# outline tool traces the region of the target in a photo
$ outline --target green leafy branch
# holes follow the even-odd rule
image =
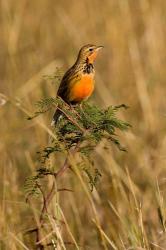
[[[82,172],[83,176],[87,178],[91,192],[94,190],[102,175],[99,170],[93,165],[91,157],[97,145],[104,139],[113,144],[121,151],[127,151],[121,144],[116,132],[119,130],[123,131],[127,130],[130,126],[128,122],[121,120],[117,117],[117,114],[121,108],[127,109],[128,107],[124,104],[117,106],[112,106],[102,109],[94,105],[84,102],[80,105],[72,107],[67,104],[60,98],[54,98],[50,97],[46,99],[43,99],[36,103],[36,109],[34,113],[28,120],[33,119],[38,116],[45,113],[50,110],[57,109],[63,114],[53,129],[53,132],[56,133],[56,139],[52,138],[47,146],[46,146],[41,150],[37,152],[39,157],[40,166],[35,175],[27,179],[25,186],[26,193],[28,198],[33,195],[40,194],[43,198],[43,205],[41,209],[40,220],[40,227],[37,226],[35,231],[38,239],[40,228],[43,224],[45,216],[43,215],[47,214],[49,204],[50,204],[57,190],[55,187],[57,178],[60,178],[69,169],[73,170],[70,160],[70,156],[74,157],[78,153],[80,161],[78,163]],[[58,152],[65,153],[65,162],[58,168],[50,169],[50,167],[47,163],[51,156],[57,154]],[[53,183],[51,189],[45,194],[42,188],[41,180],[48,176],[52,176]],[[58,191],[71,191],[70,189],[64,188]],[[38,245],[40,250],[43,246]]]

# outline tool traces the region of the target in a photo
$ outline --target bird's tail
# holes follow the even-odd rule
[[[53,119],[51,123],[51,126],[55,126],[60,118],[62,114],[62,112],[61,111],[57,109],[54,114]]]

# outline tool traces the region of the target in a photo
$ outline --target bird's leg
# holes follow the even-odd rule
[[[79,106],[82,112],[83,109],[82,108],[82,101],[79,105]]]
[[[85,115],[85,113],[83,109],[83,103],[82,101],[79,105],[79,107],[82,113]]]
[[[70,103],[69,105],[70,109],[73,113],[75,113],[75,109],[73,108],[76,106]]]
[[[73,105],[74,104],[69,104],[71,110],[77,117],[81,118],[79,114],[75,109],[76,106],[77,108],[77,104]]]

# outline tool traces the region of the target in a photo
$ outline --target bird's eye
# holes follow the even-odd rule
[[[89,48],[89,51],[93,51],[93,48]]]

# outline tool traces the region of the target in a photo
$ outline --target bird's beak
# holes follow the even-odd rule
[[[105,47],[103,46],[96,46],[96,50],[98,51],[103,48]]]

